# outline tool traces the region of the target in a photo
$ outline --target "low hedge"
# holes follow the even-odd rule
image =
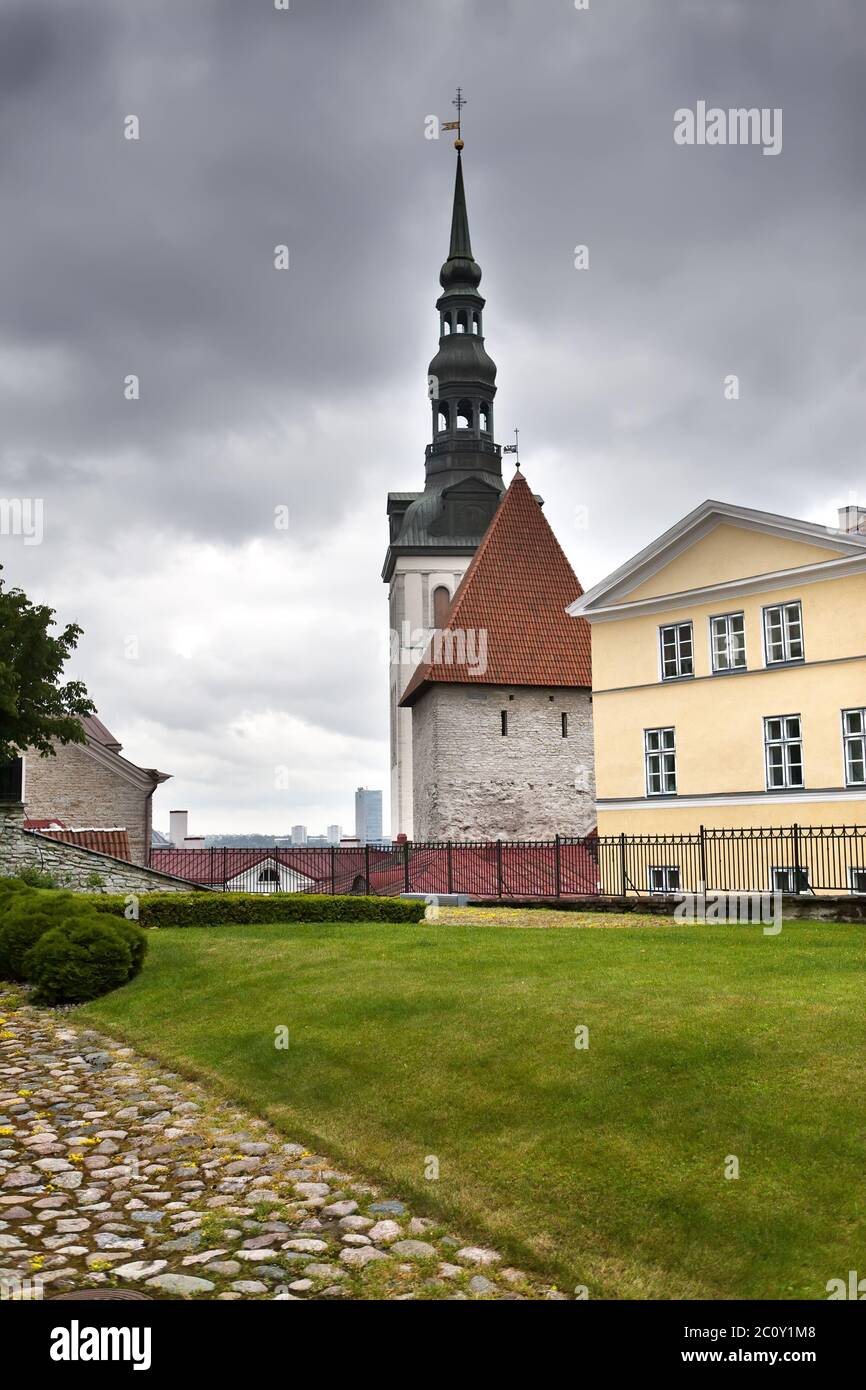
[[[146,927],[184,927],[285,922],[333,922],[340,921],[414,923],[424,919],[426,904],[422,901],[370,896],[326,896],[298,894],[282,894],[170,893],[143,894],[139,899],[139,923]],[[117,895],[85,895],[85,900],[101,912],[123,915],[127,899]]]

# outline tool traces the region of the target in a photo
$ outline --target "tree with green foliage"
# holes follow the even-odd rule
[[[81,720],[96,711],[83,683],[77,680],[59,684],[65,666],[83,631],[76,623],[54,633],[55,611],[44,605],[32,604],[20,588],[6,588],[0,578],[0,767],[9,763],[26,750],[34,750],[43,756],[53,755],[55,744],[84,743],[85,736]]]

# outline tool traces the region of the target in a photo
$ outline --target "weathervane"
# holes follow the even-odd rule
[[[458,86],[456,99],[451,104],[457,108],[458,118],[456,121],[446,122],[441,126],[443,130],[457,130],[457,139],[455,142],[455,148],[460,152],[464,147],[464,142],[462,138],[462,110],[469,100],[463,96],[462,87]]]
[[[514,432],[515,438],[515,444],[504,446],[503,453],[508,454],[512,453],[515,454],[515,461],[518,471],[520,467],[519,454],[519,429],[515,428]]]

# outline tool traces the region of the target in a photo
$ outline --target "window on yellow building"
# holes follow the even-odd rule
[[[846,783],[849,786],[866,785],[866,708],[842,710],[844,754]]]
[[[799,715],[765,718],[765,746],[767,789],[771,790],[804,786],[801,723]]]
[[[675,794],[677,790],[675,734],[674,728],[645,729],[645,759],[647,796],[653,796]]]
[[[670,894],[680,890],[680,866],[661,865],[663,866],[649,866],[648,871],[648,888],[650,893],[657,894]]]
[[[850,892],[858,894],[866,894],[866,868],[855,867],[850,869]]]
[[[804,650],[801,603],[797,601],[768,607],[764,609],[764,622],[766,661],[767,665],[804,660]]]
[[[713,669],[716,673],[746,668],[744,614],[740,612],[718,616],[711,619]]]
[[[673,679],[693,675],[693,642],[691,622],[660,627],[661,659],[662,675],[664,679]]]
[[[788,894],[806,893],[810,891],[809,872],[808,868],[784,866],[780,867],[774,865],[771,869],[771,890]]]

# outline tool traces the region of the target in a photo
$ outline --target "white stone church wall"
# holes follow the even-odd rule
[[[399,707],[399,701],[422,656],[433,625],[432,596],[438,586],[446,587],[453,596],[472,557],[442,556],[400,556],[391,582],[390,597],[390,641],[392,658],[390,672],[391,834],[394,838],[401,832],[413,839],[413,792],[412,711]],[[411,644],[414,640],[418,644],[413,652]]]
[[[595,791],[591,693],[581,689],[502,688],[443,684],[430,687],[413,706],[414,840],[552,839],[556,835],[583,835],[595,826]],[[501,733],[501,712],[508,715],[508,736]],[[562,737],[562,712],[568,715],[568,737]]]

